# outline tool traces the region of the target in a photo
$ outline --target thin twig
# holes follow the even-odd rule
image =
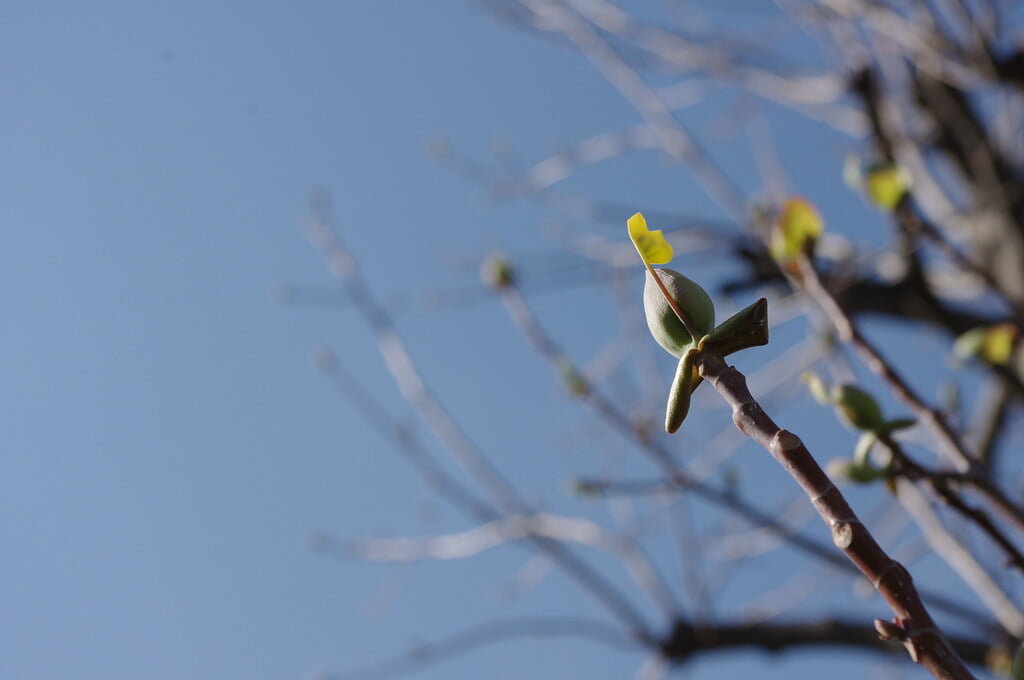
[[[902,479],[896,481],[897,497],[901,504],[914,519],[932,550],[939,554],[943,559],[985,604],[1008,633],[1018,638],[1024,637],[1024,616],[1003,590],[959,540],[951,534],[922,492],[912,482]]]
[[[952,478],[948,476],[933,474],[908,456],[900,443],[887,433],[880,433],[877,440],[889,450],[896,462],[896,474],[905,476],[910,481],[926,481],[943,501],[963,516],[974,523],[998,545],[1006,552],[1008,566],[1024,571],[1024,556],[1017,547],[993,521],[984,510],[969,505],[951,485],[956,479],[963,479],[962,474]]]
[[[630,651],[644,646],[644,641],[627,637],[620,631],[600,621],[579,617],[521,617],[482,623],[440,639],[418,645],[407,652],[349,671],[326,673],[319,675],[327,680],[381,680],[403,676],[425,667],[474,652],[486,646],[519,638],[530,638],[548,640],[557,637],[581,638]]]
[[[354,306],[377,336],[379,351],[393,377],[406,398],[448,450],[479,485],[495,498],[496,504],[504,512],[530,513],[530,509],[512,486],[469,437],[427,387],[385,307],[376,300],[362,276],[354,259],[330,224],[325,200],[311,201],[312,219],[309,238],[324,253],[333,273],[341,280]],[[558,542],[542,536],[530,536],[531,542],[552,559],[573,579],[639,636],[654,639],[643,614],[601,574]]]

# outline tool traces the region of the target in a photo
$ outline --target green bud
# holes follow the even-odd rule
[[[844,421],[852,427],[859,430],[876,432],[884,428],[885,422],[880,408],[874,398],[868,393],[852,384],[842,384],[833,387],[831,396],[837,412]]]
[[[697,339],[692,338],[667,301],[649,271],[646,276],[644,290],[644,305],[648,326],[653,337],[666,351],[678,358],[695,345]],[[676,271],[661,267],[655,271],[677,305],[689,319],[697,330],[705,335],[711,333],[714,328],[715,316],[714,305],[707,293],[702,287]]]

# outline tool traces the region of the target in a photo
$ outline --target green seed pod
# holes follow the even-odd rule
[[[862,431],[877,432],[884,428],[885,422],[880,408],[874,398],[867,392],[851,384],[844,384],[833,387],[831,395],[836,407],[837,412],[844,421],[854,428]]]
[[[644,290],[644,305],[648,326],[653,337],[666,351],[679,359],[685,352],[693,347],[698,338],[692,338],[664,297],[661,289],[654,280],[649,271],[646,276]],[[700,286],[676,271],[665,268],[654,270],[680,309],[689,316],[690,320],[698,331],[706,335],[711,333],[714,328],[715,316],[714,306],[706,291]]]

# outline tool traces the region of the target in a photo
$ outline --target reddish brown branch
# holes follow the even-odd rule
[[[884,552],[850,507],[842,495],[796,435],[779,428],[763,410],[750,393],[743,375],[714,354],[702,353],[698,359],[699,372],[732,406],[734,422],[740,431],[763,446],[804,490],[818,513],[830,528],[834,543],[882,595],[894,613],[893,622],[877,621],[876,628],[883,638],[902,642],[912,659],[941,680],[961,680],[973,677],[931,617],[920,598],[908,571]]]

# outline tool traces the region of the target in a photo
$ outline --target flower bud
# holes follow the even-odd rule
[[[697,339],[692,338],[665,298],[661,289],[654,280],[649,271],[646,276],[644,290],[644,305],[648,326],[653,337],[666,351],[678,358],[691,348]],[[715,316],[714,306],[706,291],[700,286],[676,271],[661,267],[655,271],[680,310],[686,315],[697,330],[703,334],[710,334],[714,328]]]

